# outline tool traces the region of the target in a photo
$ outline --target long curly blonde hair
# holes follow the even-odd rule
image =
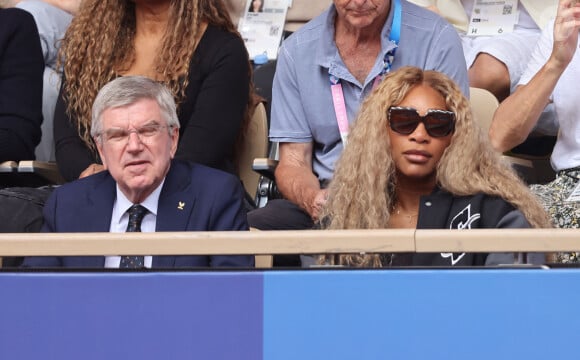
[[[425,84],[437,91],[445,100],[447,109],[456,113],[456,122],[450,145],[445,151],[436,169],[437,186],[453,195],[462,196],[483,193],[502,198],[521,211],[533,227],[551,227],[550,221],[541,205],[512,169],[491,146],[478,125],[474,121],[469,102],[455,83],[443,74],[435,71],[426,71],[413,67],[404,67],[389,74],[364,102],[348,138],[348,143],[337,165],[329,190],[329,198],[322,216],[322,227],[330,229],[379,229],[388,227],[390,215],[394,205],[396,184],[395,167],[391,154],[386,113],[389,107],[398,105],[415,85]],[[348,254],[337,256],[321,256],[321,262],[354,266],[382,267],[380,254]]]
[[[90,134],[91,107],[99,89],[111,80],[128,69],[135,61],[134,39],[136,30],[135,2],[126,0],[84,0],[77,14],[70,25],[60,47],[59,58],[66,79],[63,91],[67,105],[67,113],[76,125],[80,136],[91,150],[96,150]],[[189,64],[199,41],[203,21],[238,35],[222,0],[172,0],[170,4],[170,15],[171,23],[163,38],[161,47],[154,62],[159,79],[171,90],[178,104],[183,100],[185,90],[188,84]]]

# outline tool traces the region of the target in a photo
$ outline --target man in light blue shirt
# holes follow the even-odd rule
[[[277,186],[286,200],[270,201],[267,206],[249,214],[249,225],[261,229],[295,229],[311,227],[325,201],[326,193],[324,186],[332,177],[335,162],[342,152],[344,146],[337,121],[340,117],[353,121],[362,102],[372,89],[376,78],[389,66],[394,69],[407,65],[443,72],[455,80],[467,95],[469,91],[467,72],[460,40],[455,29],[438,15],[402,0],[373,0],[362,2],[335,0],[328,10],[305,25],[284,42],[280,50],[273,87],[272,113],[270,140],[280,143],[280,162],[276,171]],[[340,84],[343,94],[344,112],[338,111],[332,95],[331,82]],[[385,59],[391,60],[387,67]],[[394,58],[389,58],[394,49]]]

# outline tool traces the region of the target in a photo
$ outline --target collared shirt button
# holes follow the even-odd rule
[[[429,207],[433,205],[432,204],[430,201],[426,201],[425,204],[425,206]]]

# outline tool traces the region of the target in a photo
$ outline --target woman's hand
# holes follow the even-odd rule
[[[105,170],[104,165],[94,163],[90,165],[83,171],[82,171],[79,177],[79,179],[82,178],[95,174],[104,170]]]

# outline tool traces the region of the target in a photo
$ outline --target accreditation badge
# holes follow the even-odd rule
[[[470,36],[491,36],[513,32],[514,28],[518,21],[519,16],[518,9],[518,0],[476,0],[471,15],[467,35]]]

